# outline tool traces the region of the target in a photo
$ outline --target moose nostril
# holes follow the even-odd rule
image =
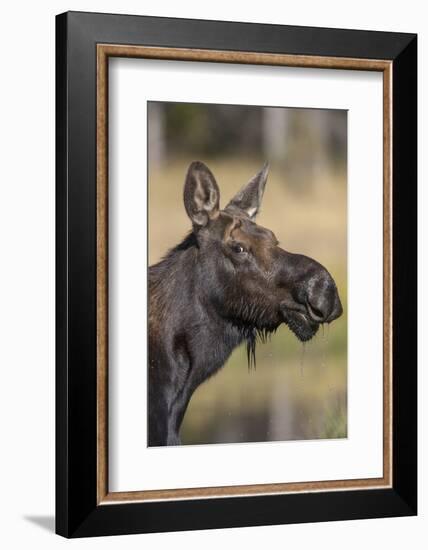
[[[319,301],[314,304],[314,301],[308,300],[307,303],[308,310],[310,315],[315,321],[319,322],[323,322],[328,316],[329,311],[327,311],[326,303]]]

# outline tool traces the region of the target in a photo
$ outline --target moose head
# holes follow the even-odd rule
[[[324,267],[311,258],[283,250],[272,231],[257,224],[255,220],[260,208],[268,173],[267,165],[240,190],[224,209],[220,209],[220,189],[212,173],[203,162],[193,162],[187,172],[184,188],[184,206],[194,228],[183,242],[170,251],[163,260],[149,269],[149,445],[175,445],[180,443],[179,429],[192,394],[201,383],[222,367],[235,347],[246,341],[249,364],[255,361],[255,348],[257,336],[263,340],[284,322],[302,343],[312,338],[323,323],[329,323],[341,315],[342,307],[334,280]]]
[[[224,209],[220,210],[220,190],[215,178],[206,165],[201,162],[193,162],[188,169],[184,190],[184,202],[187,213],[192,222],[199,249],[200,268],[211,283],[208,288],[210,298],[222,316],[241,326],[256,330],[261,334],[275,330],[281,323],[285,323],[302,342],[313,338],[321,323],[329,323],[342,314],[342,307],[334,280],[325,268],[316,261],[306,256],[289,252],[280,247],[277,239],[272,231],[257,224],[255,220],[260,208],[268,174],[268,164],[240,190]]]

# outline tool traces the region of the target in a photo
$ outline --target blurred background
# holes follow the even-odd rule
[[[149,181],[148,197],[149,227],[149,265],[156,263],[192,229],[185,212],[182,198],[184,179],[189,164],[194,160],[206,162],[221,188],[221,207],[259,170],[265,161],[270,162],[270,172],[258,223],[273,230],[285,250],[310,256],[325,266],[336,281],[344,309],[343,316],[318,333],[310,342],[303,344],[283,324],[268,343],[256,345],[257,368],[249,370],[244,345],[235,350],[223,369],[197,389],[190,402],[181,429],[182,444],[195,444],[338,438],[347,437],[347,111],[224,105],[148,102]]]

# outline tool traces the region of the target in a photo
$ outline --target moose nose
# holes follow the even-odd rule
[[[343,310],[335,283],[329,274],[326,271],[325,274],[319,275],[311,279],[308,283],[306,304],[310,317],[318,323],[331,322],[342,315]]]

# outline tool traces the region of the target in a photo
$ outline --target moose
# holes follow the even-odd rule
[[[195,160],[188,169],[184,186],[184,207],[192,223],[192,231],[157,264],[149,268],[148,280],[149,312],[149,352],[148,397],[149,401],[148,446],[180,445],[179,430],[189,402],[196,389],[223,366],[233,350],[242,343],[246,343],[249,362],[255,362],[255,349],[258,338],[263,341],[284,322],[301,342],[309,341],[316,333],[321,324],[332,322],[342,314],[342,307],[334,279],[321,264],[306,256],[285,251],[281,248],[273,232],[255,223],[255,219],[259,211],[268,175],[267,163],[233,198],[224,209],[220,209],[220,189],[212,173],[204,163]]]

